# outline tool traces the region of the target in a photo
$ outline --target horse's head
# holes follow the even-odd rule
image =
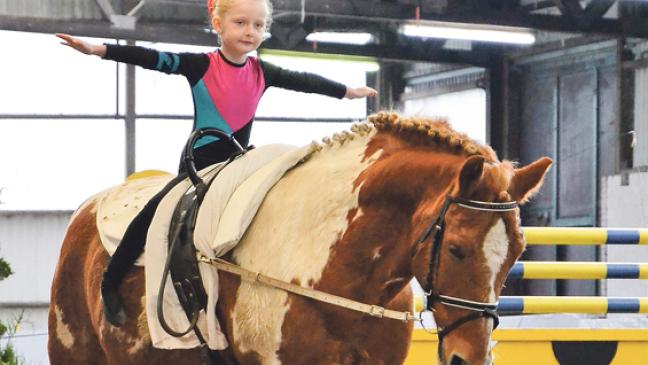
[[[493,161],[487,163],[483,157],[477,155],[466,158],[447,191],[440,194],[432,188],[430,193],[433,198],[419,208],[419,225],[425,229],[415,244],[414,273],[428,296],[428,308],[434,311],[434,317],[439,329],[439,357],[442,364],[455,365],[490,364],[492,360],[489,347],[492,330],[497,326],[498,318],[495,310],[501,289],[511,267],[524,251],[525,243],[521,229],[518,205],[523,203],[539,188],[552,160],[543,158],[521,169],[514,169],[510,163]]]
[[[388,201],[382,209],[389,212],[388,204],[394,206],[391,221],[398,221],[402,230],[406,218],[409,223],[408,232],[397,239],[398,262],[411,266],[411,271],[428,295],[428,308],[433,311],[439,331],[439,357],[442,365],[457,365],[490,364],[492,360],[489,347],[491,334],[498,321],[495,310],[501,289],[509,270],[524,250],[525,244],[521,230],[518,206],[526,201],[538,190],[552,161],[545,157],[523,168],[517,169],[509,162],[500,162],[490,147],[482,145],[453,130],[444,121],[414,118],[402,118],[393,113],[380,113],[369,118],[379,130],[367,152],[382,150],[381,159],[372,167],[376,171],[363,187],[375,192],[374,202],[380,198]],[[408,217],[397,220],[397,214]]]

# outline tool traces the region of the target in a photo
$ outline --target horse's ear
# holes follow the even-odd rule
[[[459,195],[468,196],[477,185],[480,180],[482,176],[483,171],[484,159],[482,156],[475,155],[468,158],[464,163],[461,169],[459,176]]]
[[[549,157],[543,157],[520,169],[516,169],[509,188],[509,193],[514,200],[520,203],[523,203],[527,201],[536,193],[537,193],[542,185],[545,176],[553,162]]]

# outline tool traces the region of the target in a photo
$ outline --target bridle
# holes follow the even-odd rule
[[[445,216],[451,204],[456,204],[461,207],[481,211],[503,212],[515,210],[518,206],[516,201],[504,202],[488,202],[464,199],[447,195],[440,211],[433,223],[425,230],[416,243],[415,247],[421,247],[430,236],[433,236],[430,261],[426,296],[427,296],[427,310],[432,311],[434,303],[439,303],[448,306],[468,310],[473,312],[456,320],[449,325],[443,328],[437,326],[437,334],[439,341],[438,350],[440,359],[443,359],[442,341],[448,334],[467,322],[484,317],[493,319],[493,330],[499,325],[499,317],[496,311],[498,302],[480,302],[441,294],[435,291],[434,282],[438,275],[440,253],[445,227]]]

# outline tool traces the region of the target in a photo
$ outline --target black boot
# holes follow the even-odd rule
[[[127,317],[124,308],[123,303],[118,290],[119,286],[119,282],[114,282],[107,277],[108,270],[104,275],[101,285],[101,296],[103,307],[104,316],[107,321],[113,325],[119,327],[125,324]]]

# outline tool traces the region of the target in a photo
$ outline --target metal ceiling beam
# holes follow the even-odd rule
[[[556,5],[562,14],[567,16],[578,17],[582,15],[583,9],[580,4],[578,0],[554,0],[555,5]]]
[[[331,15],[343,17],[364,19],[366,21],[379,21],[383,22],[389,20],[415,19],[416,13],[416,7],[412,5],[406,5],[394,3],[387,3],[382,1],[364,0],[356,0],[352,1],[344,0],[328,0],[324,1],[318,0],[273,0],[274,15],[279,16],[283,14],[297,14],[301,15],[303,11],[307,15]]]
[[[134,29],[137,20],[141,14],[141,11],[146,3],[146,0],[140,0],[138,4],[127,14],[117,13],[109,0],[95,0],[101,9],[106,18],[116,27],[121,28]]]
[[[599,18],[605,15],[612,6],[617,0],[596,0],[598,1],[593,1],[589,4],[585,10],[585,15],[593,19]]]
[[[5,16],[0,16],[0,29],[27,32],[50,33],[61,32],[81,36],[104,38],[140,40],[155,42],[181,43],[210,46],[216,46],[216,35],[202,31],[203,27],[196,24],[188,24],[184,25],[163,23],[162,24],[138,23],[135,29],[129,29],[114,27],[109,22],[101,21],[61,20],[38,18],[32,18]]]
[[[527,12],[542,10],[551,8],[556,7],[554,0],[537,0],[533,2],[525,5],[521,5],[519,6],[519,10],[526,13]]]
[[[106,18],[106,19],[110,19],[110,17],[116,14],[116,13],[110,1],[108,0],[95,0],[97,4],[98,4]]]
[[[523,14],[515,12],[502,12],[483,10],[480,13],[448,14],[440,16],[436,15],[427,16],[423,19],[432,20],[464,23],[485,24],[490,24],[506,26],[521,27],[549,31],[591,34],[597,34],[632,37],[648,38],[648,19],[634,18],[625,18],[622,20],[600,18],[592,21],[588,24],[580,24],[571,18],[560,16],[533,14]]]
[[[521,11],[506,11],[490,10],[482,8],[477,11],[466,11],[442,14],[433,13],[424,6],[420,19],[439,21],[481,24],[491,24],[529,28],[552,31],[648,38],[648,19],[639,17],[630,17],[624,16],[622,20],[614,19],[606,19],[596,16],[604,13],[615,2],[611,0],[601,0],[592,3],[584,10],[572,0],[554,0],[564,5],[572,7],[579,6],[580,12],[587,21],[574,21],[574,17],[538,14],[533,14]],[[331,19],[346,20],[352,20],[360,26],[395,24],[413,20],[416,13],[416,7],[412,5],[406,5],[368,0],[334,0],[318,1],[311,0],[303,2],[306,16],[322,17],[324,21]],[[288,16],[301,15],[302,7],[302,0],[274,0],[275,12],[278,21]],[[205,19],[197,19],[194,26],[201,27]],[[111,5],[107,0],[95,0],[100,4]],[[57,19],[56,22],[60,24],[65,23]],[[140,5],[144,4],[146,0],[141,0]],[[300,17],[295,17],[295,21],[299,21]],[[142,8],[138,5],[137,10]],[[186,28],[191,25],[185,24]]]
[[[570,17],[579,23],[579,27],[588,27],[593,22],[602,17],[617,0],[601,0],[593,1],[586,6],[586,8],[582,8],[578,0],[554,0],[555,4],[563,14],[569,18]]]
[[[483,8],[473,12],[465,11],[453,13],[440,14],[428,11],[423,7],[421,15],[421,20],[427,20],[479,24],[487,24],[531,28],[540,30],[577,33],[600,34],[648,38],[648,19],[639,18],[609,19],[598,18],[587,22],[575,22],[573,16],[562,16],[539,14],[532,14],[521,11],[506,11],[490,10]],[[274,0],[275,13],[279,16],[285,16],[291,14],[301,14],[302,10],[307,15],[353,19],[366,22],[390,22],[395,23],[415,20],[416,7],[411,5],[399,5],[391,3],[377,2],[369,0],[356,0],[352,1],[342,0],[306,1],[303,10],[301,0]],[[580,6],[573,0],[556,0],[568,14],[571,10],[580,14],[586,14]],[[599,14],[603,6],[595,5],[589,14]],[[610,0],[604,0],[607,6]]]
[[[126,14],[127,16],[131,16],[137,18],[139,18],[143,9],[147,2],[147,0],[139,0],[141,1]]]

